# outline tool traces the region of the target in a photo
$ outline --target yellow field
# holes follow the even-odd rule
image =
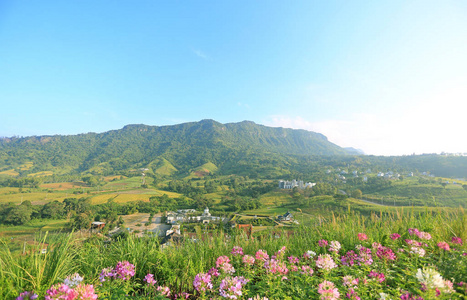
[[[274,205],[284,203],[289,201],[290,195],[287,194],[282,192],[270,192],[260,197],[260,201],[265,205]]]
[[[4,188],[0,188],[0,198],[3,195],[13,193],[17,193],[19,192],[19,188],[15,187],[2,187]]]
[[[26,163],[20,166],[19,169],[22,170],[28,170],[32,168],[33,166],[33,162],[26,162]]]
[[[54,174],[53,173],[52,171],[40,171],[42,172],[32,173],[27,175],[27,176],[34,177],[50,176]]]
[[[108,176],[104,177],[104,180],[105,182],[109,182],[117,178],[118,179],[120,179],[122,177],[124,179],[128,178],[125,176],[117,175],[115,176]]]
[[[27,193],[5,194],[0,194],[0,203],[6,203],[10,202],[15,203],[19,203],[22,201],[31,201],[31,203],[35,205],[44,204],[51,202],[55,200],[62,201],[66,198],[67,194],[65,193],[56,193],[38,192],[33,193]],[[68,194],[68,198],[74,196],[73,194]]]
[[[161,196],[164,194],[168,195],[171,198],[176,198],[181,196],[181,194],[171,192],[156,190],[133,190],[135,191],[130,191],[118,193],[110,193],[97,195],[91,198],[92,203],[93,205],[106,203],[108,200],[113,199],[117,203],[123,203],[137,201],[142,201],[149,202],[149,198],[155,196]]]
[[[43,184],[39,187],[44,188],[58,190],[66,190],[70,189],[86,187],[86,184],[82,182],[63,182],[61,183],[53,183]]]
[[[11,170],[7,170],[0,172],[0,175],[17,176],[20,174],[13,169],[9,169]]]

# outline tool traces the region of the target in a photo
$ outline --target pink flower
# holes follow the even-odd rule
[[[229,263],[230,261],[230,259],[226,256],[221,256],[217,258],[216,263],[216,267],[218,268],[225,264],[225,263]]]
[[[155,289],[159,292],[164,296],[169,297],[171,295],[171,291],[170,291],[169,287],[165,286],[159,286]]]
[[[397,233],[394,233],[390,235],[390,237],[392,240],[396,240],[400,238],[401,236],[401,235]]]
[[[462,239],[459,237],[452,237],[451,243],[452,241],[452,243],[462,245],[463,243]]]
[[[213,268],[210,269],[208,273],[209,274],[212,276],[218,277],[220,275],[219,270],[213,267]]]
[[[144,279],[144,281],[151,285],[154,285],[158,282],[154,279],[154,275],[149,273],[149,274],[146,275]]]
[[[45,300],[63,299],[70,300],[71,300],[75,299],[78,293],[73,289],[69,288],[66,284],[61,283],[53,285],[50,289],[46,290]]]
[[[269,259],[269,256],[266,251],[265,251],[261,249],[257,251],[255,255],[256,260],[260,261],[264,261],[263,262]]]
[[[299,262],[299,258],[294,256],[292,256],[288,257],[288,259],[290,264],[294,264]]]
[[[324,280],[326,281],[324,281],[318,285],[318,292],[321,296],[320,295],[320,299],[325,300],[332,300],[339,299],[340,294],[339,293],[338,289],[336,288],[335,287],[334,283]]]
[[[318,241],[318,245],[321,247],[326,247],[328,245],[328,241],[323,239]]]
[[[302,266],[301,268],[302,270],[301,274],[312,276],[314,272],[312,268],[308,266],[304,265],[306,266]]]
[[[371,271],[368,276],[371,278],[375,278],[376,279],[381,283],[385,280],[385,277],[383,273],[378,273],[374,271]]]
[[[331,241],[330,244],[329,251],[333,252],[338,253],[341,248],[341,246],[340,242],[336,241]]]
[[[255,259],[254,257],[249,255],[244,255],[246,256],[243,256],[242,260],[244,264],[250,266],[254,264],[255,263]]]
[[[450,249],[450,247],[448,243],[444,242],[440,242],[436,245],[441,249],[445,249],[443,250],[449,251]]]
[[[89,300],[96,300],[98,297],[99,296],[95,293],[93,285],[91,285],[81,283],[75,288],[75,292],[77,293],[77,295],[75,299]]]
[[[135,266],[127,261],[120,261],[122,262],[118,262],[114,270],[114,272],[116,277],[121,279],[126,280],[130,279],[131,277],[135,275]]]
[[[242,290],[243,286],[250,280],[243,278],[245,277],[227,277],[221,281],[219,289],[219,292],[222,297],[232,299],[238,299],[239,296],[242,296]]]
[[[200,273],[196,275],[194,280],[193,283],[194,288],[199,292],[204,292],[213,288],[213,285],[211,281],[211,275],[210,275],[207,273]]]
[[[286,275],[289,271],[286,266],[285,263],[274,259],[270,259],[272,260],[268,260],[264,263],[264,267],[268,273],[274,274],[278,273],[284,275]]]
[[[38,295],[36,293],[29,291],[25,291],[21,293],[20,294],[16,299],[17,300],[33,300],[38,298]]]
[[[239,255],[243,255],[244,253],[243,254],[243,249],[239,246],[234,246],[231,252],[231,254],[235,256]]]
[[[408,231],[409,234],[412,235],[418,235],[420,233],[418,229],[416,228],[409,228]]]
[[[343,277],[343,284],[344,286],[353,287],[357,286],[359,282],[359,279],[354,277],[350,275],[347,275]]]
[[[431,238],[432,238],[430,234],[426,232],[420,232],[416,235],[421,239],[426,240],[431,240]]]
[[[361,299],[358,295],[353,288],[350,288],[348,292],[346,293],[346,297],[349,299],[357,300],[361,300]]]
[[[235,268],[229,263],[224,263],[220,268],[222,271],[228,274],[229,274],[233,275],[231,274],[235,273]]]
[[[378,258],[385,260],[394,260],[396,259],[396,255],[394,253],[391,248],[381,246],[381,247],[378,248],[376,254]]]
[[[358,238],[360,241],[367,240],[368,238],[366,234],[364,233],[358,233]]]
[[[337,267],[337,265],[334,261],[332,257],[328,254],[322,254],[320,255],[319,255],[317,260],[316,261],[316,266],[321,269],[328,271],[332,269]]]

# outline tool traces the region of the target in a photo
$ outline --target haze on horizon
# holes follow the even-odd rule
[[[467,83],[467,2],[458,0],[436,1],[307,1],[263,3],[254,1],[218,2],[148,1],[58,1],[23,2],[8,0],[0,2],[0,136],[23,136],[101,132],[121,128],[128,124],[166,125],[210,119],[225,123],[249,120],[269,126],[305,129],[321,133],[338,146],[360,148],[367,154],[392,155],[450,152],[467,152],[467,141],[464,137]]]

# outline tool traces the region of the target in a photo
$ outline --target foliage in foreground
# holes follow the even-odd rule
[[[238,299],[352,299],[461,299],[466,296],[467,280],[466,222],[464,211],[455,214],[445,215],[426,214],[417,217],[397,215],[362,217],[352,214],[327,219],[319,218],[314,225],[298,228],[291,236],[282,231],[273,232],[268,236],[247,241],[241,234],[226,239],[223,234],[195,243],[186,241],[183,245],[161,249],[158,243],[148,238],[130,238],[106,245],[97,238],[76,246],[70,239],[62,239],[45,257],[35,254],[25,257],[13,257],[5,250],[0,253],[0,290],[2,298],[13,299],[24,291],[34,292],[41,299],[56,299],[61,295],[71,295],[67,300],[79,295],[83,299],[126,299],[130,297],[144,299],[219,299],[223,298]],[[47,255],[57,256],[56,260],[48,259]],[[65,277],[76,272],[81,275]]]

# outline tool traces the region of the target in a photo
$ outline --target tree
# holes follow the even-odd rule
[[[88,214],[84,213],[80,213],[73,217],[70,223],[71,226],[72,227],[70,228],[82,230],[80,229],[86,229],[90,228],[91,222],[91,218]]]
[[[8,224],[17,225],[21,225],[25,224],[31,219],[32,209],[30,206],[26,205],[24,203],[22,204],[12,208],[6,216],[4,222],[4,223]]]
[[[354,190],[351,192],[351,196],[354,198],[361,199],[362,197],[362,191],[358,189],[355,189],[357,190]]]

